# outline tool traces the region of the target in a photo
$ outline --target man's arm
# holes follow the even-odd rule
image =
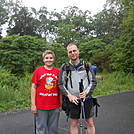
[[[97,84],[97,81],[93,70],[90,64],[89,65],[89,72],[88,72],[90,83],[86,90],[85,90],[89,96],[91,96]]]
[[[65,85],[66,79],[66,70],[65,72],[66,68],[65,70],[65,64],[63,64],[60,70],[60,73],[58,81],[58,85],[60,90],[64,95],[68,97],[69,101],[75,103],[77,106],[78,102],[77,100],[78,98],[70,93],[67,89]]]
[[[58,80],[58,86],[61,92],[62,92],[66,97],[69,92],[66,88],[65,85],[66,80],[65,80],[66,78],[66,74],[64,70],[65,70],[65,66],[64,68],[65,64],[64,64],[61,66],[60,73]]]

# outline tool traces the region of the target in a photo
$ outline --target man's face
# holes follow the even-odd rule
[[[68,57],[69,57],[71,61],[76,61],[79,57],[79,51],[75,45],[71,45],[73,46],[70,46],[67,48],[68,52]]]

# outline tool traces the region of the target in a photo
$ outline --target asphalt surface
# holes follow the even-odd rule
[[[134,89],[133,91],[129,91],[105,96],[98,97],[98,100],[101,106],[99,109],[98,117],[94,117],[94,121],[96,128],[96,134],[134,134]],[[21,111],[16,111],[12,112],[0,113],[0,134],[34,134],[34,121],[33,116],[30,111],[31,110],[25,110]],[[63,111],[62,111],[60,115],[59,128],[59,133],[57,134],[69,134],[69,122],[66,122],[66,117]]]

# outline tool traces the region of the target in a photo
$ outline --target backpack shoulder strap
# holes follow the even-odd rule
[[[73,86],[72,85],[71,72],[70,67],[70,63],[65,63],[64,66],[65,66],[66,74],[66,87],[67,89],[68,79],[70,79],[71,89]],[[70,74],[69,75],[69,73],[70,73]]]
[[[66,63],[66,73],[67,79],[69,77],[70,67],[70,63]]]
[[[87,78],[90,85],[89,73],[88,75],[89,70],[90,66],[89,68],[89,63],[84,61],[84,65],[86,70],[87,76]]]

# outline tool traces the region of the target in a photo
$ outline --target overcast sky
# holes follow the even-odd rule
[[[53,11],[55,8],[57,12],[59,12],[63,10],[65,8],[63,7],[73,6],[77,6],[80,10],[84,11],[88,10],[91,11],[91,15],[93,15],[99,12],[103,9],[103,5],[106,4],[106,0],[21,0],[24,6],[29,7],[33,7],[37,9],[37,10],[41,9],[39,8],[43,6],[47,7],[48,12],[49,11]],[[6,32],[5,31],[7,26],[5,26],[7,25],[3,26],[2,36],[5,36],[6,34]]]
[[[52,10],[57,9],[55,10],[59,12],[61,11],[65,8],[63,7],[66,7],[70,5],[71,6],[77,6],[80,10],[84,11],[87,10],[91,11],[92,16],[93,15],[99,12],[103,9],[103,6],[106,2],[106,0],[22,0],[24,6],[31,7],[33,7],[37,9],[38,11],[39,9],[39,8],[43,6],[47,7],[48,11],[54,11]]]

